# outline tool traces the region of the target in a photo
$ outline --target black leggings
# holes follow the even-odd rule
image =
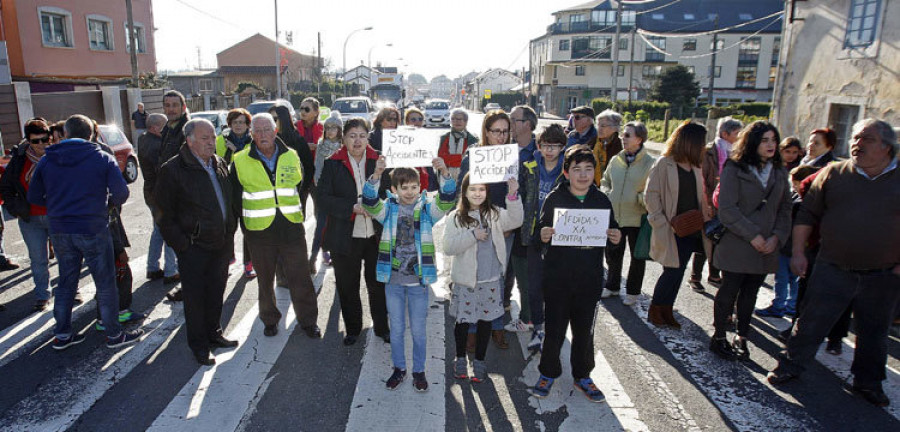
[[[479,320],[477,323],[476,338],[476,351],[475,355],[477,360],[484,361],[491,333],[491,322]],[[456,346],[456,354],[457,358],[466,357],[466,346],[468,335],[469,323],[456,323],[454,331]]]

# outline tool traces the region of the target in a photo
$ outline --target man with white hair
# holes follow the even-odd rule
[[[308,337],[316,339],[321,338],[321,332],[317,324],[318,313],[316,292],[310,275],[300,195],[300,189],[305,175],[298,153],[286,145],[276,134],[276,123],[269,113],[260,113],[252,116],[250,132],[253,138],[249,146],[234,154],[230,178],[237,217],[240,217],[244,239],[252,256],[259,287],[259,308],[260,318],[264,324],[264,336],[275,336],[278,331],[278,324],[282,316],[276,304],[274,284],[277,263],[282,260],[285,284],[289,291],[299,324]]]
[[[782,384],[800,375],[815,355],[822,340],[850,304],[856,319],[856,348],[851,369],[854,378],[851,390],[872,404],[883,407],[891,403],[880,385],[886,379],[887,337],[900,296],[900,196],[900,171],[897,158],[898,148],[897,135],[888,123],[875,119],[864,119],[854,125],[850,142],[851,159],[830,164],[820,171],[807,192],[794,222],[791,267],[794,274],[805,275],[808,264],[804,249],[814,229],[819,228],[820,247],[805,296],[803,311],[798,318],[786,350],[780,357],[778,367],[767,375],[767,380],[774,385]]]
[[[187,145],[182,146],[176,155],[161,167],[155,190],[157,221],[165,242],[176,251],[181,279],[188,343],[196,360],[203,365],[214,365],[216,360],[210,356],[210,349],[236,347],[239,343],[224,338],[220,324],[224,293],[237,223],[232,210],[232,192],[225,161],[215,154],[215,129],[207,119],[187,120],[183,130]]]

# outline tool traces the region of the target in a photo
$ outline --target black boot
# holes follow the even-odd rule
[[[745,360],[749,359],[749,351],[747,347],[747,342],[746,338],[738,335],[735,335],[732,342],[732,350],[739,360]]]
[[[712,337],[710,344],[710,350],[715,354],[721,358],[725,360],[735,360],[736,354],[733,349],[731,345],[726,338],[720,338]]]

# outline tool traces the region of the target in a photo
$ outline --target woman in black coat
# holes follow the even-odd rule
[[[293,149],[297,152],[301,162],[303,170],[302,176],[303,178],[300,191],[301,199],[301,204],[304,214],[306,213],[306,203],[309,192],[312,185],[315,172],[314,158],[307,142],[297,131],[294,127],[290,112],[286,106],[276,105],[270,109],[270,113],[276,121],[277,135],[288,147]]]

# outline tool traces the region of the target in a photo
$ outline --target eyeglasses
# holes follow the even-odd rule
[[[44,138],[40,138],[28,139],[31,144],[49,143],[50,141],[50,137],[42,137]]]
[[[304,107],[300,107],[300,110],[306,113],[308,113],[312,111],[313,110],[312,108],[307,106],[302,106]]]
[[[559,144],[541,144],[541,148],[545,148],[549,150],[561,150],[564,146],[565,145]]]
[[[589,118],[589,116],[585,115],[576,114],[572,116],[576,121],[580,120],[584,118]]]
[[[630,138],[632,135],[628,133],[624,133],[623,136],[625,138]]]
[[[507,135],[509,134],[509,130],[507,129],[490,129],[489,132],[495,135]]]
[[[410,122],[419,122],[424,121],[424,118],[422,117],[409,117],[408,120]]]

